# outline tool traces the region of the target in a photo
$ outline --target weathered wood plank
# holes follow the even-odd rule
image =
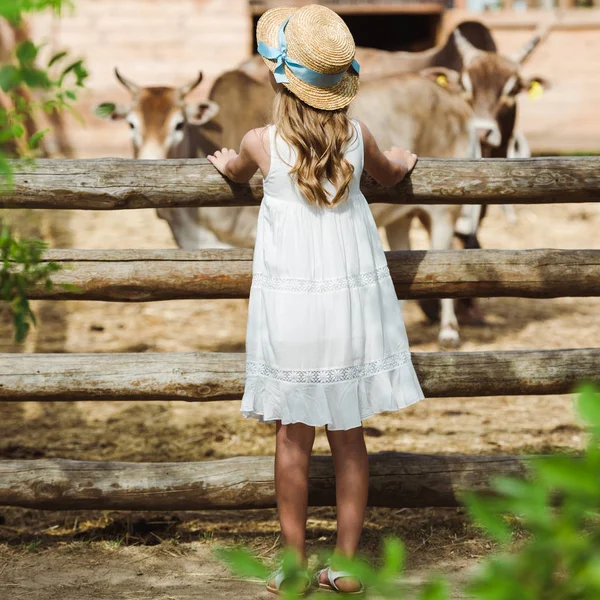
[[[210,401],[239,399],[244,391],[245,359],[243,354],[223,353],[117,353],[109,354],[0,354],[0,401],[22,401],[163,400]],[[463,397],[570,393],[581,380],[600,382],[600,348],[563,350],[482,352],[413,353],[413,361],[426,397]]]
[[[405,0],[401,2],[387,2],[383,3],[363,2],[330,2],[329,5],[340,15],[366,15],[382,14],[386,15],[393,14],[418,14],[418,15],[443,13],[445,9],[445,2],[438,0],[433,1],[411,0]],[[276,6],[282,6],[276,1],[266,2],[258,4],[251,4],[250,9],[253,16],[260,16],[270,8]],[[286,0],[286,5],[300,5],[308,3],[302,2]]]
[[[34,166],[12,163],[15,173],[15,186],[11,189],[6,182],[0,182],[0,208],[33,208],[103,210],[195,206],[239,206],[259,204],[262,196],[262,178],[255,176],[249,184],[235,184],[223,178],[206,159],[155,161],[121,159],[61,160],[38,160]],[[520,160],[485,160],[475,161],[422,159],[411,177],[392,188],[383,188],[367,177],[363,177],[362,188],[369,202],[412,204],[446,204],[563,203],[600,201],[600,157],[578,157],[574,158],[547,158]]]
[[[130,510],[177,510],[267,508],[276,507],[273,477],[273,457],[262,456],[234,458],[209,462],[155,463],[96,462],[53,459],[0,461],[0,505],[57,510],[91,509]],[[469,456],[415,455],[400,453],[382,453],[370,456],[370,478],[369,505],[395,508],[431,506],[458,506],[460,493],[465,490],[488,490],[490,477],[497,475],[521,475],[526,471],[522,458],[514,456]],[[313,506],[335,505],[335,482],[331,457],[316,456],[311,461],[309,488],[309,504]]]
[[[252,276],[252,250],[236,250],[185,251],[177,250],[131,250],[115,251],[53,250],[46,253],[45,260],[57,261],[64,269],[52,277],[57,284],[51,291],[41,286],[30,293],[36,299],[69,299],[115,301],[149,301],[173,299],[248,298]],[[543,298],[571,296],[600,296],[600,250],[538,250],[516,251],[492,250],[456,250],[452,251],[433,251],[387,252],[387,258],[398,296],[404,299],[513,296]],[[61,284],[77,285],[77,292],[65,290]]]

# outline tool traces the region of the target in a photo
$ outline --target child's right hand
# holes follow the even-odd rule
[[[397,147],[392,147],[391,149],[383,153],[391,162],[398,163],[406,166],[408,175],[414,168],[418,160],[417,155],[407,150]]]

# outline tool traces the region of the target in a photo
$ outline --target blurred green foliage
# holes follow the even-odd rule
[[[492,493],[466,493],[463,499],[470,516],[499,546],[497,551],[484,560],[465,587],[464,593],[475,600],[597,600],[600,595],[600,393],[592,385],[583,385],[578,392],[577,411],[589,427],[589,440],[584,454],[547,456],[528,459],[526,477],[496,477],[491,484]],[[417,591],[402,584],[405,553],[403,544],[398,538],[385,540],[379,569],[360,558],[346,559],[341,557],[323,556],[323,562],[332,561],[336,569],[350,572],[365,584],[367,597],[398,599],[411,597],[420,600],[448,600],[450,586],[443,576],[432,575]],[[217,554],[237,575],[265,580],[269,572],[268,566],[244,548],[220,548]],[[297,582],[302,571],[292,553],[286,552],[282,564],[285,575]],[[282,595],[286,599],[297,598],[292,584]],[[516,545],[512,533],[517,526],[524,540]]]
[[[525,479],[497,477],[492,484],[493,496],[467,494],[464,501],[470,513],[481,527],[505,548],[485,561],[480,572],[471,583],[468,590],[473,597],[484,600],[594,600],[600,597],[600,394],[591,384],[580,388],[577,406],[579,414],[588,423],[590,434],[585,452],[580,456],[562,454],[531,459],[528,464],[528,473]],[[514,525],[527,535],[525,542],[518,550],[510,550]]]
[[[72,0],[0,0],[0,16],[5,18],[12,23],[18,24],[23,20],[23,15],[27,13],[40,12],[48,9],[53,11],[58,14],[65,8],[74,6]]]
[[[47,130],[31,130],[31,124],[35,122],[36,114],[67,110],[77,116],[73,108],[73,103],[77,98],[77,91],[83,87],[88,74],[82,60],[73,60],[65,50],[51,55],[44,64],[39,65],[39,57],[42,47],[27,38],[17,44],[10,56],[0,67],[0,89],[3,95],[3,100],[0,104],[0,175],[5,181],[12,182],[12,170],[8,158],[34,158],[39,155],[40,145]],[[49,9],[58,12],[71,3],[64,0],[0,0],[0,18],[4,18],[15,26],[19,27],[24,14]]]
[[[35,322],[35,316],[31,309],[27,291],[41,283],[47,289],[52,289],[53,285],[50,276],[61,268],[56,262],[42,262],[42,255],[47,245],[39,240],[17,240],[12,234],[8,227],[4,224],[0,230],[0,299],[8,304],[12,312],[15,331],[15,341],[20,342],[24,341],[31,327]]]
[[[43,47],[26,38],[23,18],[29,13],[51,10],[58,14],[63,8],[72,6],[71,0],[0,0],[0,19],[5,19],[14,29],[16,39],[20,40],[0,65],[0,178],[1,188],[5,190],[13,186],[13,172],[10,158],[33,159],[40,155],[44,136],[48,130],[37,130],[36,115],[67,110],[76,115],[73,106],[78,90],[83,87],[88,74],[82,61],[70,59],[66,51],[57,52],[40,65],[40,52]],[[52,287],[51,275],[61,268],[55,263],[41,261],[46,244],[37,239],[18,239],[0,216],[0,300],[6,303],[12,312],[16,342],[23,342],[35,320],[28,297],[28,291],[34,286],[41,284],[48,288]]]

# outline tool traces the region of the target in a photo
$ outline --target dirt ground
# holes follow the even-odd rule
[[[232,578],[210,554],[215,544],[247,542],[266,559],[273,558],[279,543],[274,510],[186,513],[50,512],[0,507],[0,600],[90,599],[127,598],[167,600],[199,598],[264,598],[261,585]],[[273,454],[273,426],[241,420],[238,402],[197,404],[178,402],[0,403],[0,459],[55,457],[96,460],[153,461],[209,460],[249,454]],[[206,350],[243,351],[246,314],[246,301],[181,301],[141,304],[70,302],[36,302],[39,327],[21,348],[12,343],[6,313],[0,322],[0,352],[146,352]],[[490,398],[427,399],[398,413],[374,417],[366,423],[369,452],[388,450],[425,453],[528,454],[581,448],[586,441],[569,396],[498,397]],[[488,324],[484,327],[463,327],[461,350],[551,349],[599,346],[599,298],[537,300],[509,298],[481,300]],[[467,519],[462,509],[369,509],[363,545],[366,552],[374,552],[386,534],[400,535],[408,546],[407,582],[418,583],[431,568],[450,573],[455,584],[454,597],[461,597],[457,586],[493,547]],[[166,224],[149,211],[107,212],[11,212],[9,217],[51,241],[53,247],[100,248],[149,248],[174,247]],[[484,248],[599,248],[600,206],[596,205],[517,207],[518,223],[510,225],[498,207],[491,207],[481,233]],[[407,328],[413,351],[436,351],[437,326],[426,324],[415,302],[404,304]],[[334,545],[335,511],[321,508],[309,511],[308,541],[313,561],[317,549]],[[316,453],[327,453],[326,438],[320,431],[315,446]],[[424,247],[424,233],[414,230],[415,247]]]

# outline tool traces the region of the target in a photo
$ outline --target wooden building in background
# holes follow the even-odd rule
[[[443,14],[447,6],[447,0],[326,0],[322,1],[306,0],[289,0],[282,2],[278,0],[249,0],[254,36],[256,23],[262,14],[274,6],[289,5],[304,5],[314,3],[325,5],[334,10],[342,17],[352,32],[358,46],[378,48],[382,49],[414,51],[428,48],[435,44],[442,22]]]

